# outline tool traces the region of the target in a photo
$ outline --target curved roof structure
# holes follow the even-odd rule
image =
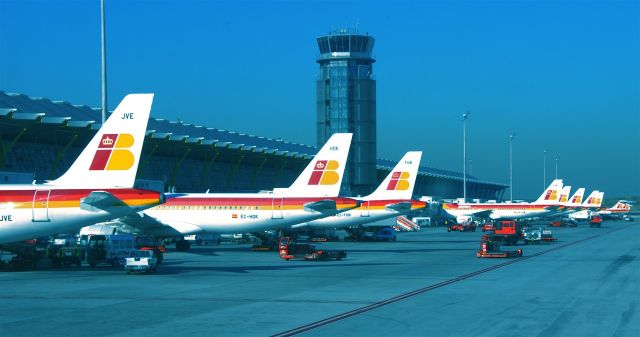
[[[317,151],[317,147],[287,141],[246,134],[187,123],[180,121],[171,121],[151,117],[147,129],[147,136],[156,139],[165,139],[173,141],[233,148],[262,153],[309,158],[313,157]],[[33,97],[17,93],[6,93],[0,90],[0,116],[21,120],[29,120],[46,124],[55,124],[71,127],[99,129],[101,125],[100,120],[100,109],[82,105],[76,105],[62,101],[53,101],[47,98]],[[443,169],[421,166],[419,174],[439,178],[457,180],[463,180],[462,173]],[[377,168],[391,170],[395,165],[397,161],[385,159],[377,159]],[[505,184],[483,181],[467,174],[467,180],[478,183],[499,186],[506,188]]]

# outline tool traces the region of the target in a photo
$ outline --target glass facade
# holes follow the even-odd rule
[[[346,174],[343,180],[343,192],[353,195],[364,195],[369,193],[377,186],[376,171],[376,85],[372,67],[375,61],[372,56],[372,52],[375,39],[367,35],[351,34],[344,31],[317,38],[320,54],[317,61],[320,66],[316,82],[317,96],[317,143],[320,148],[332,134],[340,132],[350,132],[354,134]]]

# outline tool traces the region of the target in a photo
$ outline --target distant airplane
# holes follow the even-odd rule
[[[135,213],[118,221],[147,233],[159,236],[171,236],[204,233],[232,234],[239,233],[256,233],[272,229],[284,229],[296,224],[330,216],[357,207],[357,200],[338,196],[351,142],[352,134],[345,133],[332,136],[289,188],[279,188],[267,193],[203,193],[167,194],[167,203],[147,210],[141,215]],[[187,250],[191,245],[186,241],[180,240],[176,247],[181,250]]]
[[[422,154],[421,150],[407,152],[376,190],[368,196],[354,199],[360,200],[360,206],[356,208],[331,216],[291,226],[295,229],[324,229],[343,228],[351,226],[361,225],[406,214],[413,210],[422,209],[427,205],[424,201],[411,200]]]
[[[133,188],[154,94],[130,94],[125,97],[66,173],[56,180],[40,184],[26,184],[0,185],[0,243],[10,243],[57,233],[77,232],[81,227],[127,215],[161,203],[164,195],[157,192]]]
[[[604,209],[599,211],[598,210],[598,214],[604,215],[621,214],[625,214],[630,212],[631,210],[631,204],[627,203],[622,200],[619,200],[613,207]]]
[[[442,206],[443,210],[457,218],[455,219],[472,217],[489,218],[494,220],[515,219],[544,216],[556,210],[559,206],[559,195],[562,188],[562,179],[556,179],[550,185],[535,202],[530,203],[524,202],[513,203],[509,202],[501,203],[444,203]]]

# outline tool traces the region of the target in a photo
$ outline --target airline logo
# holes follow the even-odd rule
[[[580,196],[574,196],[571,202],[571,203],[578,204],[576,203],[581,203],[582,199],[582,197]]]
[[[544,200],[553,200],[557,199],[557,190],[555,190],[549,189],[551,190],[547,190],[547,192],[545,196]]]
[[[404,190],[408,190],[410,186],[408,179],[410,177],[410,173],[402,171],[403,172],[393,172],[391,179],[387,187],[387,190],[398,190],[402,191]]]
[[[587,202],[587,204],[588,204],[592,205],[601,203],[601,198],[591,197],[590,197]]]
[[[134,137],[130,134],[122,133],[124,134],[104,134],[101,139],[99,145],[89,169],[93,171],[110,170],[128,170],[133,166],[135,159],[133,154],[128,149],[132,147],[134,143]]]
[[[339,175],[336,171],[339,167],[339,162],[332,160],[318,160],[315,165],[309,181],[307,185],[333,185],[337,183],[340,179]]]
[[[563,203],[567,201],[568,197],[568,195],[566,194],[561,194],[559,202],[562,202]]]

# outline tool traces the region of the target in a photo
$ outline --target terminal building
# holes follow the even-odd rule
[[[317,152],[316,147],[176,121],[169,121],[152,117],[149,122],[138,173],[139,187],[184,192],[242,192],[257,191],[289,186]],[[0,183],[30,182],[55,179],[65,172],[100,127],[101,109],[59,101],[0,91]],[[462,173],[422,166],[418,175],[414,192],[415,196],[432,196],[436,198],[457,198],[463,195]],[[467,175],[467,193],[469,198],[490,199],[500,199],[508,185],[486,181]],[[381,182],[400,158],[392,160],[375,159],[375,184]]]

